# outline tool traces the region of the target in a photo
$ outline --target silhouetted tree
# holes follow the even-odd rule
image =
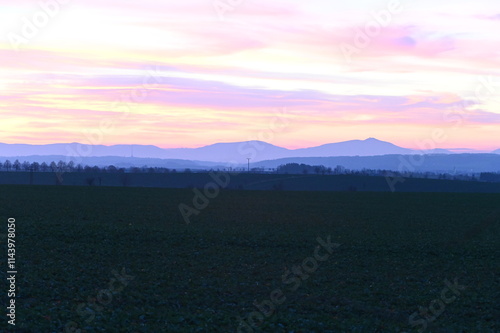
[[[333,173],[339,175],[339,174],[343,174],[345,172],[345,168],[343,166],[339,165],[337,165],[334,170]]]
[[[22,169],[25,171],[30,171],[31,167],[31,164],[29,162],[25,161],[22,164]]]
[[[13,167],[15,171],[20,171],[21,167],[21,164],[17,158],[13,164]]]
[[[67,167],[67,166],[66,162],[62,161],[59,161],[57,164],[57,170],[60,172],[65,172]]]
[[[31,164],[31,168],[34,172],[38,172],[40,169],[40,164],[38,162],[34,162]]]

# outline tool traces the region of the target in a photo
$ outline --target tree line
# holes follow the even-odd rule
[[[67,163],[63,161],[47,163],[45,162],[40,163],[35,161],[31,163],[27,161],[21,162],[17,159],[13,162],[7,159],[5,162],[0,161],[0,171],[19,172],[23,171],[28,172],[57,172],[61,173],[68,172],[104,173],[123,173],[127,172],[138,173],[176,173],[177,169],[171,169],[163,167],[151,167],[145,166],[141,167],[119,168],[113,165],[103,167],[78,164],[76,164],[72,161]],[[183,172],[191,172],[191,169],[184,169]]]
[[[500,182],[500,173],[488,173],[470,174],[460,173],[426,172],[410,171],[400,172],[391,170],[377,169],[369,169],[365,168],[360,170],[350,170],[338,164],[335,168],[327,167],[320,165],[312,165],[293,163],[287,163],[289,164],[280,165],[277,169],[277,173],[281,174],[326,175],[347,175],[393,177],[430,179],[453,180],[473,181]]]
[[[440,179],[457,180],[495,182],[500,182],[500,173],[486,172],[475,174],[456,174],[433,172],[397,172],[389,170],[369,169],[355,170],[351,170],[339,165],[333,168],[322,165],[311,165],[295,163],[289,163],[278,166],[276,169],[252,168],[249,173],[301,174],[306,175],[344,175],[385,176],[411,178]],[[76,164],[72,161],[67,162],[61,161],[57,162],[53,161],[49,163],[29,162],[28,161],[20,162],[17,158],[13,163],[8,159],[4,161],[0,161],[0,171],[17,172],[44,172],[67,173],[65,172],[98,173],[174,173],[181,172],[185,173],[198,172],[206,172],[214,170],[198,170],[194,171],[188,168],[177,171],[177,170],[164,167],[152,167],[146,166],[138,167],[120,168],[113,165],[105,166]]]

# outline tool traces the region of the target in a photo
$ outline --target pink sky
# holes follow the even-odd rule
[[[162,147],[197,147],[212,143],[261,139],[280,146],[296,148],[354,139],[373,137],[410,148],[432,141],[436,147],[449,148],[464,147],[487,150],[500,149],[500,52],[499,46],[500,11],[493,1],[437,1],[423,0],[357,1],[341,4],[328,0],[280,0],[276,1],[248,0],[121,1],[115,0],[64,1],[48,0],[15,2],[0,0],[0,142],[38,144],[68,142],[104,144],[150,144]],[[285,119],[286,126],[275,127],[276,119]]]

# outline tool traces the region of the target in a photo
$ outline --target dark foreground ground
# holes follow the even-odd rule
[[[311,174],[305,175],[287,174],[231,173],[215,172],[213,174],[223,180],[223,185],[226,189],[249,190],[323,191],[402,192],[445,192],[468,193],[500,193],[500,182],[493,182],[432,179],[390,176],[386,177],[349,174],[351,175],[323,175]],[[208,172],[192,173],[87,173],[69,172],[65,173],[43,172],[0,172],[0,185],[51,185],[74,186],[91,186],[175,188],[191,188],[196,187],[203,188],[206,184],[215,181]],[[229,180],[226,184],[225,179]]]
[[[1,253],[2,308],[7,307],[6,258],[7,217],[16,218],[16,253],[17,267],[16,330],[9,328],[4,314],[0,328],[2,332],[307,332],[500,332],[500,273],[499,269],[500,231],[499,194],[465,194],[334,192],[242,191],[231,190],[222,192],[186,224],[177,208],[180,203],[192,206],[193,190],[175,189],[50,186],[0,186]],[[318,244],[317,237],[341,244],[330,253]]]

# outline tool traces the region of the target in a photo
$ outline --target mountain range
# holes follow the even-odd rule
[[[259,141],[252,141],[229,143],[218,143],[198,148],[185,148],[163,149],[155,146],[133,145],[116,145],[112,146],[96,145],[86,145],[77,143],[38,145],[14,144],[0,144],[0,161],[7,159],[32,162],[73,161],[75,164],[105,166],[113,165],[124,168],[136,166],[164,167],[172,169],[182,170],[187,168],[197,170],[235,168],[246,169],[250,158],[251,167],[270,169],[289,163],[302,163],[312,165],[322,165],[333,168],[340,165],[352,170],[369,169],[378,169],[398,171],[443,172],[453,173],[496,172],[500,171],[500,149],[487,153],[465,149],[448,150],[440,149],[418,151],[397,146],[391,143],[371,138],[364,140],[356,140],[327,144],[315,147],[298,149],[288,149]]]
[[[374,156],[398,154],[402,155],[417,154],[454,154],[453,151],[442,149],[425,150],[421,151],[400,147],[389,142],[381,141],[374,138],[369,138],[365,140],[355,140],[326,144],[314,147],[297,149],[288,149],[260,141],[251,141],[227,143],[218,143],[198,148],[173,148],[165,149],[150,145],[115,145],[111,146],[97,145],[89,145],[77,143],[64,143],[41,145],[15,144],[8,144],[0,143],[0,157],[41,156],[105,157],[128,157],[184,160],[223,163],[245,163],[249,157],[252,162],[297,157],[328,157],[351,156]],[[500,154],[500,149],[490,153]],[[475,152],[470,149],[465,152]]]

